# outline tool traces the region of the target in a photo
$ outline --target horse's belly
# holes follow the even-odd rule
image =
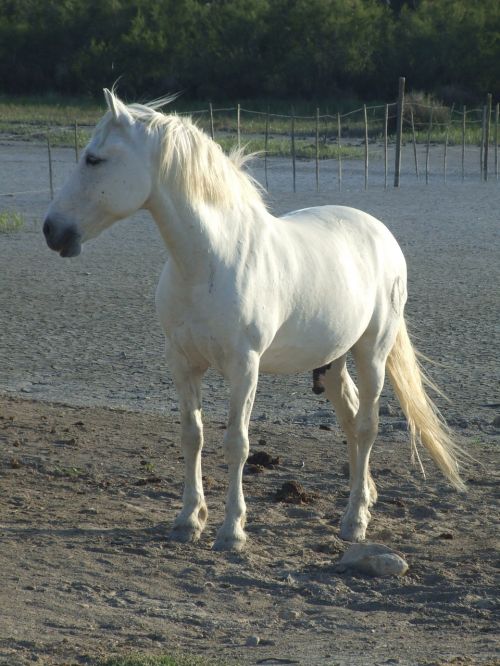
[[[261,356],[260,371],[264,373],[277,374],[291,374],[309,371],[317,367],[320,367],[343,355],[348,349],[342,351],[329,349],[325,349],[323,353],[318,353],[319,350],[309,351],[301,347],[284,347],[277,349],[271,347]]]
[[[359,338],[367,325],[366,317],[348,317],[334,323],[326,321],[306,324],[302,326],[291,323],[285,324],[277,333],[270,346],[266,349],[261,358],[260,368],[262,372],[277,374],[289,374],[311,370],[326,364],[345,354]]]

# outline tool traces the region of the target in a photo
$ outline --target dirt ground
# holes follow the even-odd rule
[[[169,525],[180,507],[183,462],[177,444],[179,425],[174,418],[99,408],[77,408],[5,398],[0,402],[1,484],[0,569],[2,573],[0,663],[86,663],[97,656],[132,651],[159,653],[177,650],[226,659],[229,664],[285,663],[304,664],[493,664],[497,653],[495,528],[498,518],[491,471],[498,457],[495,443],[489,439],[474,444],[474,453],[486,467],[474,466],[467,471],[468,493],[462,497],[446,487],[428,463],[427,482],[410,466],[404,431],[386,428],[372,468],[380,494],[369,533],[370,539],[390,546],[405,556],[411,568],[405,578],[368,578],[336,573],[335,564],[347,545],[337,538],[339,520],[347,498],[342,440],[320,427],[303,431],[271,423],[252,427],[253,451],[265,451],[280,460],[274,469],[245,475],[244,487],[249,508],[248,549],[244,554],[217,553],[210,549],[222,517],[226,470],[220,448],[223,424],[212,422],[206,430],[204,478],[211,515],[208,529],[198,544],[179,545],[168,540]],[[284,481],[298,480],[312,497],[307,504],[276,502],[276,494]]]
[[[0,236],[0,664],[86,664],[102,655],[133,652],[157,654],[179,651],[222,659],[229,664],[360,664],[445,665],[498,664],[498,539],[498,428],[493,424],[500,413],[498,353],[499,224],[500,186],[476,184],[369,192],[274,194],[270,203],[275,212],[333,201],[362,208],[384,220],[399,239],[409,263],[410,293],[408,312],[419,349],[440,363],[431,372],[452,402],[437,401],[463,447],[477,460],[463,471],[469,490],[464,495],[451,491],[424,455],[427,480],[411,464],[405,423],[390,391],[384,391],[380,435],[372,456],[372,470],[380,493],[367,538],[386,544],[406,557],[410,569],[403,578],[372,578],[337,572],[336,563],[348,545],[338,539],[339,519],[347,503],[346,454],[342,434],[325,400],[312,394],[309,374],[290,378],[262,378],[251,425],[252,453],[263,451],[278,459],[272,469],[248,468],[244,484],[248,509],[248,547],[242,555],[212,552],[211,548],[224,506],[226,470],[220,445],[224,429],[226,392],[218,376],[209,375],[206,387],[206,441],[203,470],[209,513],[208,527],[199,543],[182,545],[169,541],[167,533],[180,506],[183,473],[177,402],[161,352],[161,338],[151,299],[164,256],[156,231],[142,216],[118,226],[87,247],[82,257],[66,263],[46,249],[36,224],[16,234]],[[296,504],[277,501],[276,493],[287,480],[303,485],[308,501]],[[44,203],[28,197],[16,203],[24,212],[42,219]]]

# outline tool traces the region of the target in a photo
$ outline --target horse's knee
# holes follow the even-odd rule
[[[182,432],[181,437],[183,446],[191,448],[199,448],[203,442],[203,428],[200,414],[186,413],[181,417],[181,430]]]
[[[230,465],[241,465],[245,463],[249,453],[249,441],[247,433],[238,428],[228,428],[225,435],[223,445],[225,458],[229,466]]]

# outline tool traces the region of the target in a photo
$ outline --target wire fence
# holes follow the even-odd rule
[[[484,106],[475,108],[439,105],[413,95],[404,97],[404,79],[400,79],[399,100],[387,104],[365,105],[345,113],[322,111],[318,108],[310,115],[296,114],[292,108],[288,115],[244,108],[240,105],[218,108],[210,103],[187,114],[227,151],[235,147],[259,154],[253,165],[254,173],[268,190],[341,190],[345,187],[358,188],[400,186],[403,178],[404,184],[475,180],[499,180],[498,154],[499,104],[494,105],[490,94]],[[53,197],[55,189],[61,185],[71,163],[78,160],[82,149],[90,137],[93,127],[75,122],[71,125],[47,125],[28,126],[24,123],[2,123],[3,158],[0,162],[3,186],[0,192],[2,198],[38,194]],[[23,151],[29,163],[45,164],[44,177],[36,179],[24,176],[21,169],[17,175],[13,162],[20,163]]]

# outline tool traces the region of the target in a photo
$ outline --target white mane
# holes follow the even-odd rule
[[[190,117],[161,113],[157,109],[173,100],[176,96],[170,96],[144,105],[140,104],[124,105],[129,114],[136,120],[143,123],[149,133],[156,135],[161,143],[160,168],[166,182],[173,179],[177,188],[193,203],[207,203],[220,206],[227,209],[239,205],[266,208],[261,195],[261,186],[243,168],[253,155],[245,155],[242,149],[233,149],[227,157],[219,146],[194,124]]]

